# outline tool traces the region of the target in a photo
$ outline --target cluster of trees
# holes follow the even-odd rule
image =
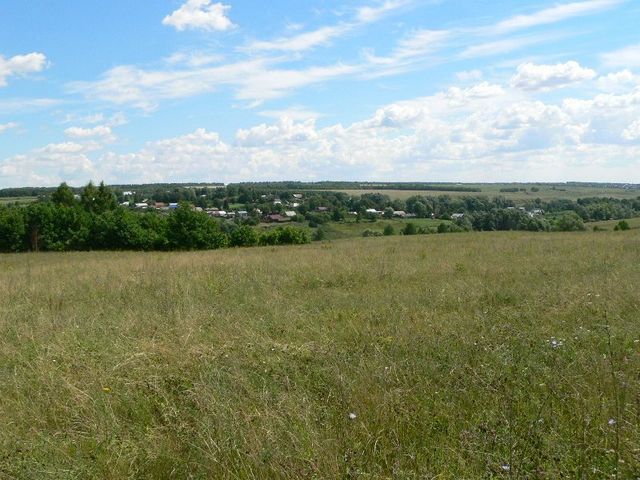
[[[310,242],[309,234],[304,230],[290,226],[267,230],[260,232],[247,225],[223,224],[201,212],[194,211],[189,204],[182,204],[168,215],[154,212],[138,212],[119,206],[112,191],[102,183],[98,188],[91,184],[87,185],[78,199],[70,188],[63,183],[54,193],[49,201],[36,202],[23,207],[0,207],[0,251],[6,252],[31,251],[116,250],[185,250],[212,249],[234,246],[301,244]]]

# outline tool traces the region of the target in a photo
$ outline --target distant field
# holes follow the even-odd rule
[[[334,190],[357,196],[368,193],[379,193],[387,195],[391,198],[405,200],[410,197],[417,195],[430,196],[449,195],[453,197],[486,195],[487,196],[502,196],[509,199],[522,200],[539,198],[545,200],[564,198],[574,200],[579,198],[592,197],[635,198],[640,197],[640,189],[628,190],[617,188],[570,186],[557,187],[554,190],[551,186],[527,184],[518,185],[518,188],[524,188],[527,192],[499,192],[503,188],[515,188],[515,186],[507,184],[464,184],[465,187],[480,188],[481,192],[432,191],[428,190],[387,190],[383,189],[377,190]],[[532,187],[539,188],[539,192],[531,192]]]
[[[317,479],[635,478],[640,470],[640,230],[624,232],[548,233],[481,233],[357,239],[295,247],[259,248],[190,253],[89,253],[0,255],[0,478],[252,478]]]
[[[0,205],[18,202],[19,203],[29,203],[33,202],[37,200],[37,197],[0,197]]]

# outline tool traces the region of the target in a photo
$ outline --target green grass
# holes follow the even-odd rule
[[[575,200],[579,198],[594,197],[617,198],[621,199],[628,198],[634,199],[640,196],[640,190],[605,187],[596,187],[573,185],[558,186],[554,189],[551,185],[539,184],[462,184],[466,187],[480,188],[481,192],[432,191],[424,190],[387,190],[383,189],[339,190],[334,190],[357,196],[369,193],[380,193],[388,196],[393,199],[400,199],[404,200],[415,195],[430,196],[448,195],[452,197],[477,196],[501,196],[513,200],[532,200],[539,198],[545,201],[556,199],[566,199]],[[524,188],[527,192],[500,192],[501,188]],[[531,192],[532,187],[538,188],[539,192]]]
[[[605,230],[613,230],[620,220],[608,220],[606,221],[590,222],[585,225],[589,228],[597,227]],[[635,218],[631,218],[625,220],[629,225],[631,229],[636,229],[640,228],[640,216]]]
[[[346,478],[384,479],[567,478],[636,478],[640,463],[640,234],[636,231],[564,234],[482,233],[358,239],[302,246],[185,253],[91,253],[0,255],[0,478],[38,479],[101,478]]]
[[[327,239],[331,240],[361,237],[364,231],[369,230],[376,232],[382,233],[386,225],[392,225],[396,234],[400,233],[407,223],[412,223],[419,227],[436,229],[440,223],[452,223],[447,220],[438,220],[419,218],[414,218],[410,219],[380,219],[373,222],[364,220],[360,222],[349,220],[342,222],[329,222],[322,226],[327,235]]]

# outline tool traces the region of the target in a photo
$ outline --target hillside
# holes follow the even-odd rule
[[[0,418],[0,478],[503,478],[604,478],[616,474],[626,479],[640,471],[640,236],[637,229],[626,232],[552,233],[480,233],[355,239],[293,247],[268,247],[185,253],[68,253],[0,255]]]

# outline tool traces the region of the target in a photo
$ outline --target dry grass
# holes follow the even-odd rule
[[[199,253],[88,253],[0,256],[0,419],[0,478],[492,478],[579,478],[634,477],[640,470],[640,235],[632,231],[573,234],[490,233],[361,239],[297,247],[259,248]]]

